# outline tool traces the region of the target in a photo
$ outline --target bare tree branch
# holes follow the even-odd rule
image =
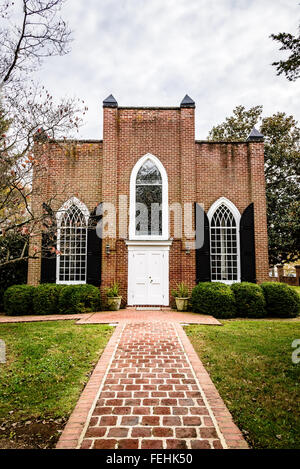
[[[2,59],[0,62],[0,72],[3,85],[21,73],[24,79],[24,72],[33,71],[40,63],[42,58],[57,55],[63,55],[69,52],[69,45],[71,41],[71,33],[63,19],[58,15],[65,0],[22,0],[22,19],[21,26],[8,27],[0,29],[0,43]],[[5,2],[0,6],[0,11],[4,11],[9,2]],[[12,3],[9,8],[13,8],[14,4]]]

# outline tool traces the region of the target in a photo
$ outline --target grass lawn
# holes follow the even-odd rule
[[[37,425],[44,421],[44,425],[51,423],[50,433],[62,427],[73,409],[81,392],[113,331],[113,328],[105,325],[75,325],[75,321],[57,321],[44,323],[0,324],[0,339],[5,340],[7,352],[7,364],[0,364],[0,449],[2,440],[6,439],[8,430],[10,439],[18,440],[18,429],[25,425],[29,434],[31,425]],[[58,434],[53,438],[57,439]]]
[[[224,327],[200,326],[191,326],[184,328],[199,356],[203,362],[219,392],[232,414],[235,422],[242,431],[250,446],[254,448],[300,448],[300,364],[293,364],[291,357],[294,350],[291,345],[295,339],[300,339],[300,322],[286,321],[271,321],[223,320]]]

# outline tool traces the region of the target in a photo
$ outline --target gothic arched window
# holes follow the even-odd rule
[[[87,226],[89,213],[85,205],[80,203],[76,198],[72,198],[59,210],[57,218],[58,220],[58,240],[57,247],[58,251],[57,274],[57,283],[75,284],[78,283],[86,283],[87,263]]]
[[[237,209],[231,202],[223,197],[212,206],[208,213],[208,217],[210,221],[210,249],[211,271],[211,280],[226,283],[231,283],[240,281],[240,266],[239,243],[239,227],[240,215]]]
[[[162,215],[161,211],[162,199],[162,177],[156,165],[148,158],[138,171],[136,182],[136,235],[148,236],[149,235],[156,235],[161,236],[162,232]]]
[[[168,229],[168,187],[167,176],[164,168],[157,158],[152,155],[148,154],[141,159],[133,169],[131,177],[131,198],[130,235],[131,239],[149,239],[154,238],[163,239],[167,239]]]

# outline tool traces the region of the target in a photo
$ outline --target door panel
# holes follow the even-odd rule
[[[137,304],[144,304],[142,303],[148,296],[147,268],[147,253],[143,252],[136,251],[136,252],[131,253],[131,267],[130,271],[131,281],[131,290],[130,292],[132,300]]]
[[[137,250],[129,251],[128,280],[128,304],[135,305],[168,305],[168,253],[158,249],[154,250]]]
[[[153,305],[159,305],[163,303],[163,256],[162,252],[158,251],[150,251],[148,254],[149,287],[148,291],[149,299]]]

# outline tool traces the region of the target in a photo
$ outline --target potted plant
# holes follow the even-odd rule
[[[118,283],[114,282],[110,287],[105,290],[107,298],[108,309],[112,311],[118,311],[120,308],[122,298],[119,294],[119,290],[120,288]]]
[[[180,311],[187,311],[188,307],[189,295],[189,288],[183,283],[185,282],[180,282],[177,286],[175,290],[172,290],[172,294],[175,299],[176,303],[177,310]]]

